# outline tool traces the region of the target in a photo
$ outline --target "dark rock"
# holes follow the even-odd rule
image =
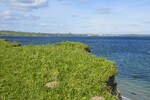
[[[15,43],[11,45],[13,46],[11,47],[18,47],[22,45],[19,43]]]
[[[115,95],[119,100],[122,100],[120,92],[117,90],[117,83],[115,83],[115,76],[111,76],[107,82],[107,87],[108,85],[111,89],[111,94]]]
[[[8,39],[3,39],[4,41],[8,41]]]
[[[130,94],[137,95],[136,93],[132,92],[130,92],[132,93]]]
[[[87,47],[83,49],[86,50],[84,51],[91,52],[91,49],[88,47]]]

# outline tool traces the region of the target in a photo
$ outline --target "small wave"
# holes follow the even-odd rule
[[[126,98],[128,97],[121,96],[122,98],[122,100],[132,100],[128,98]]]

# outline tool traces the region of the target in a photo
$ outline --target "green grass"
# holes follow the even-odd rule
[[[12,43],[4,40],[0,40],[0,100],[90,100],[91,97],[96,96],[103,96],[107,100],[117,100],[115,96],[111,94],[111,88],[107,86],[107,82],[110,76],[116,75],[118,72],[114,63],[114,62],[108,60],[102,57],[97,57],[85,51],[84,48],[88,47],[87,45],[76,42],[70,42],[58,43],[51,45],[42,45],[34,46],[36,45],[21,46],[16,43]],[[55,87],[51,88],[48,88],[44,85],[49,82],[55,82],[59,83]],[[12,45],[17,45],[15,47]]]

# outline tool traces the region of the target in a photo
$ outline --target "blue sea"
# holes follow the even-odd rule
[[[118,65],[118,69],[120,73],[117,75],[116,80],[118,84],[118,87],[121,92],[121,93],[123,100],[150,100],[150,37],[141,37],[143,36],[137,37],[130,36],[126,37],[120,37],[122,36],[116,37],[95,37],[97,36],[91,37],[70,37],[72,36],[64,37],[54,37],[47,36],[49,37],[39,36],[0,36],[0,38],[5,38],[12,42],[18,42],[24,45],[33,44],[37,45],[42,44],[52,44],[58,42],[70,41],[79,42],[87,44],[91,47],[92,53],[93,54],[99,57],[100,56],[106,57],[108,59],[114,61]]]

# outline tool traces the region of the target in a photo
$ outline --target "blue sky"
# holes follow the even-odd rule
[[[112,34],[110,33],[135,34],[133,33],[140,34],[149,34],[150,32],[150,0],[0,0],[0,30],[6,30],[21,31],[34,32],[57,33],[90,33],[97,34],[106,33]]]

